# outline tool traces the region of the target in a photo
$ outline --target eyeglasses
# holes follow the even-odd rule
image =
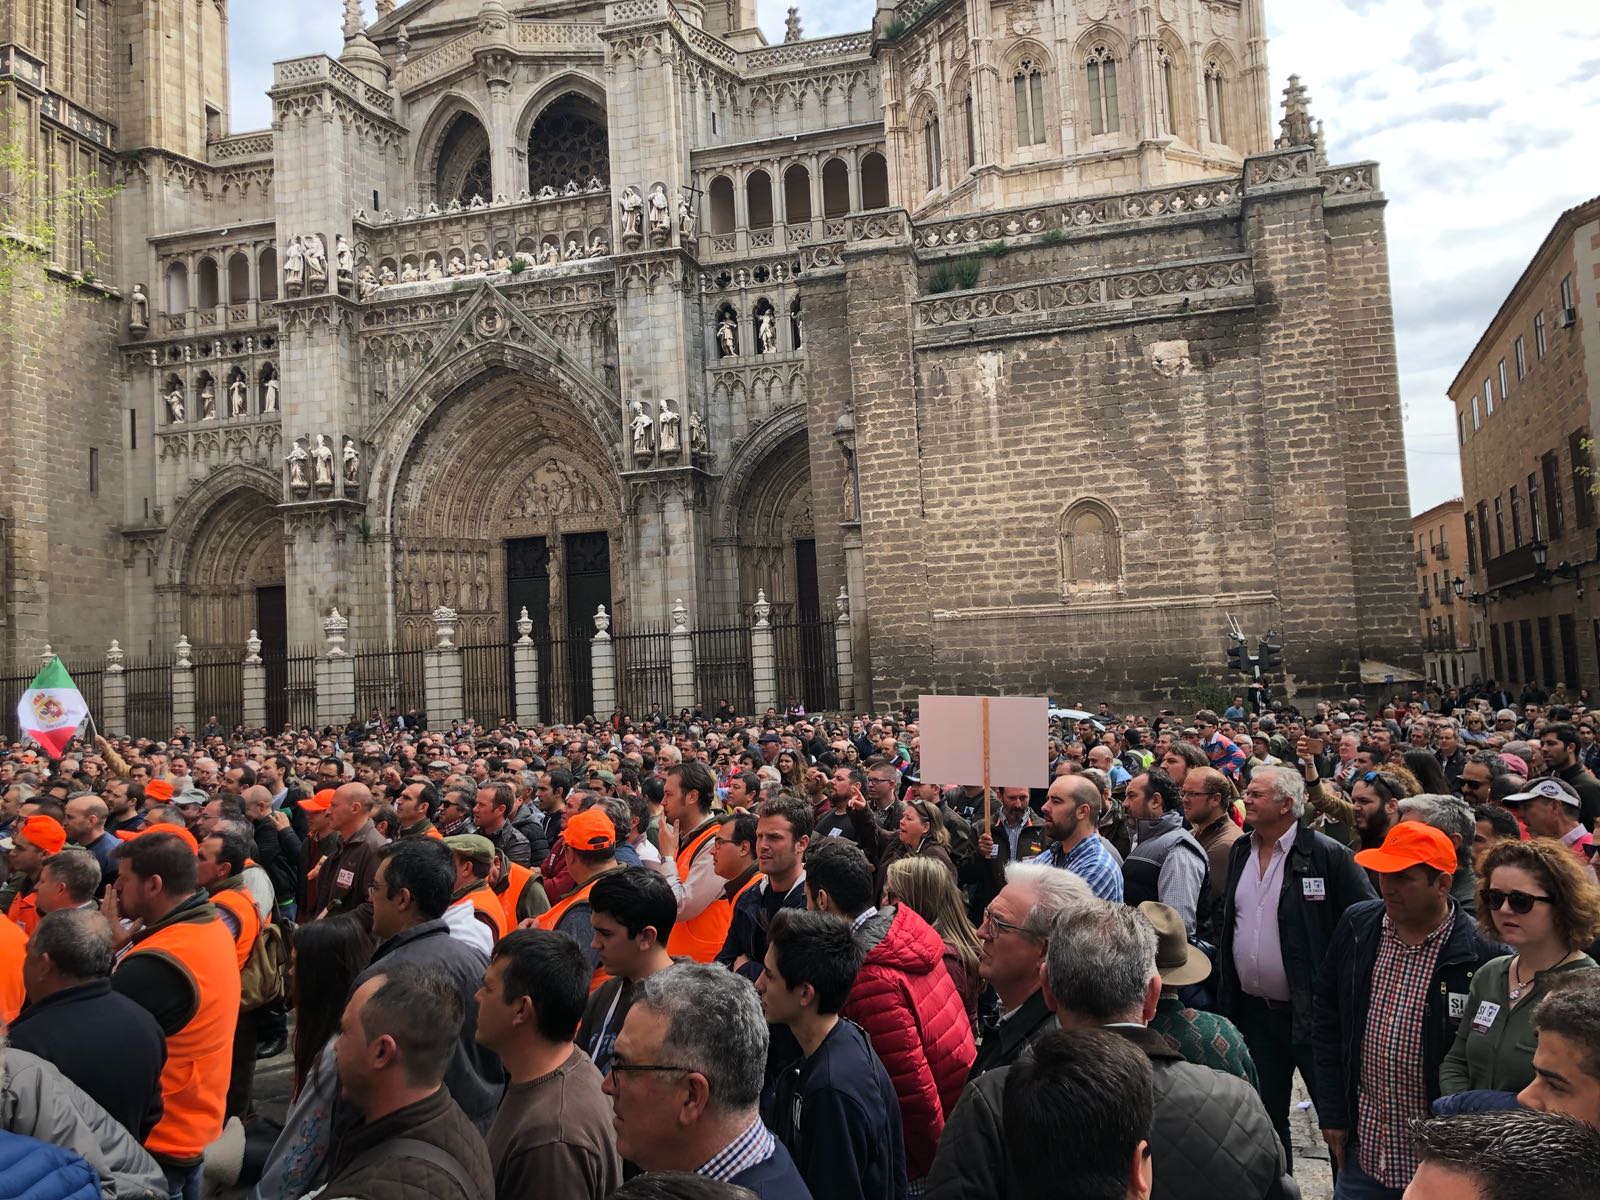
[[[997,934],[1001,932],[1012,932],[1028,937],[1024,926],[1004,920],[996,916],[990,908],[985,908],[983,916],[983,920],[979,927],[980,934],[986,927]]]
[[[1392,799],[1400,798],[1402,791],[1402,786],[1396,777],[1386,772],[1374,771],[1368,771],[1360,777],[1361,782],[1377,787]]]
[[[1488,889],[1482,894],[1491,912],[1499,911],[1502,906],[1508,904],[1512,912],[1519,915],[1524,915],[1530,912],[1536,903],[1554,904],[1553,898],[1546,896],[1538,896],[1520,891],[1504,891],[1497,889]]]
[[[1488,781],[1481,781],[1468,779],[1464,777],[1458,781],[1458,786],[1463,789],[1468,788],[1476,789],[1490,786]]]
[[[631,1073],[651,1073],[666,1072],[693,1073],[698,1069],[692,1067],[668,1064],[638,1064],[630,1063],[613,1054],[610,1066],[610,1073],[616,1075]]]

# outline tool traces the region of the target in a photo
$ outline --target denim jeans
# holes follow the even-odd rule
[[[1348,1143],[1344,1159],[1344,1167],[1338,1172],[1333,1200],[1402,1200],[1404,1188],[1390,1188],[1378,1182],[1361,1169],[1357,1160],[1356,1145],[1353,1140]]]
[[[177,1167],[163,1165],[162,1169],[169,1191],[169,1200],[201,1200],[203,1164],[191,1168]]]

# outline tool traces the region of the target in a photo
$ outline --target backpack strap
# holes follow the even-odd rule
[[[403,1137],[383,1142],[371,1148],[352,1161],[345,1170],[352,1171],[369,1167],[384,1159],[395,1157],[417,1159],[435,1166],[448,1174],[460,1188],[463,1195],[470,1198],[477,1195],[466,1169],[456,1157],[438,1146],[415,1138]]]

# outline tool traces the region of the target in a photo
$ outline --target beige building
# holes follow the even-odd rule
[[[1459,497],[1442,503],[1411,518],[1415,554],[1418,616],[1423,652],[1424,675],[1442,688],[1459,687],[1483,678],[1481,661],[1472,640],[1474,628],[1465,599],[1457,597],[1453,583],[1465,554],[1466,538],[1464,501]]]
[[[237,647],[257,628],[269,654],[317,642],[334,606],[360,641],[420,647],[447,606],[471,642],[503,641],[525,606],[540,640],[587,627],[601,604],[621,631],[665,624],[680,599],[692,627],[744,624],[759,593],[799,620],[824,615],[847,593],[856,702],[883,705],[927,690],[983,687],[1134,699],[1221,674],[1228,617],[1284,633],[1290,687],[1355,682],[1363,659],[1417,665],[1419,645],[1403,571],[1409,543],[1382,196],[1376,164],[1329,165],[1298,85],[1275,125],[1261,0],[903,0],[859,34],[764,45],[750,0],[579,0],[557,7],[504,0],[379,0],[375,22],[347,0],[344,53],[276,63],[271,129],[234,133],[228,118],[226,3],[45,0],[5,10],[6,105],[36,156],[122,185],[94,245],[98,277],[57,321],[26,295],[10,294],[0,416],[6,423],[0,651],[163,652],[182,634],[197,646]],[[53,253],[69,267],[82,245],[67,230]]]
[[[1449,393],[1457,415],[1465,499],[1466,558],[1463,589],[1471,604],[1486,672],[1513,692],[1530,685],[1543,690],[1593,688],[1600,679],[1600,600],[1594,589],[1600,552],[1592,446],[1600,405],[1600,207],[1599,198],[1563,213],[1543,241],[1453,382]]]

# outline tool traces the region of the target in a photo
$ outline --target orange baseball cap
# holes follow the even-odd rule
[[[144,787],[145,798],[163,802],[169,801],[173,798],[174,792],[173,785],[165,779],[154,779],[147,782]]]
[[[321,789],[315,793],[312,798],[297,801],[298,807],[307,812],[326,812],[331,805],[334,795],[334,789]]]
[[[1418,821],[1406,821],[1392,827],[1380,848],[1361,851],[1354,856],[1358,865],[1381,874],[1397,873],[1418,865],[1427,865],[1441,872],[1453,874],[1457,869],[1457,855],[1454,845],[1446,834]]]
[[[27,817],[11,836],[0,842],[0,849],[12,850],[19,839],[25,839],[30,845],[48,855],[53,855],[62,849],[66,841],[66,835],[63,826],[52,817],[40,813]]]
[[[563,836],[568,846],[574,850],[595,851],[615,848],[615,825],[602,807],[596,806],[581,811],[568,822],[563,831]]]
[[[136,831],[117,831],[115,836],[124,841],[131,841],[149,834],[156,833],[170,834],[186,844],[198,856],[199,844],[193,834],[183,825],[164,822],[160,822]]]

